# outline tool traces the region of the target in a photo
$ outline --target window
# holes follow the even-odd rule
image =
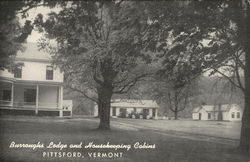
[[[239,120],[240,116],[240,112],[237,112],[237,117]]]
[[[53,80],[53,66],[46,66],[46,80]]]
[[[22,67],[21,66],[17,66],[16,68],[15,66],[14,73],[14,77],[17,78],[21,78],[22,76]]]
[[[3,90],[3,100],[6,101],[11,101],[11,90]]]
[[[235,118],[235,113],[233,112],[232,111],[231,118]]]
[[[208,119],[211,119],[211,113],[208,113]]]
[[[30,105],[35,105],[36,103],[36,89],[24,89],[24,100],[25,104]]]

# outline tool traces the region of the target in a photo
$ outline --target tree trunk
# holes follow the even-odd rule
[[[249,146],[250,144],[250,125],[249,127],[250,121],[249,122],[250,114],[250,37],[249,39],[250,31],[250,14],[249,3],[247,6],[247,12],[245,24],[245,34],[244,44],[245,56],[245,68],[244,72],[245,84],[245,101],[244,110],[242,118],[241,136],[240,139],[240,149],[241,149],[249,153],[250,154]]]
[[[176,93],[175,94],[175,110],[174,108],[175,111],[174,112],[175,120],[179,119],[178,118],[178,97]]]
[[[112,88],[110,88],[107,86],[108,87],[103,87],[98,90],[98,106],[101,106],[97,109],[99,109],[100,113],[99,115],[100,119],[99,129],[107,130],[110,129],[110,109],[112,93]]]
[[[250,123],[249,118],[250,114],[249,112],[250,108],[249,110],[250,104],[250,88],[249,90],[250,81],[249,81],[248,82],[246,78],[245,81],[247,81],[246,84],[245,101],[244,111],[243,113],[242,120],[241,133],[240,142],[240,146],[239,146],[241,150],[249,152],[249,144],[250,144],[249,142],[250,136],[249,121]],[[249,80],[250,80],[250,75],[249,73],[248,80]]]
[[[240,149],[244,150],[245,151],[249,152],[249,148],[250,130],[249,126],[250,122],[249,120],[250,114],[250,79],[250,50],[247,54],[246,52],[246,62],[244,74],[245,76],[245,101],[244,110],[242,118],[241,134],[240,141]]]
[[[173,119],[177,120],[178,118],[178,111],[176,109],[174,112],[174,116],[175,118]]]
[[[101,102],[98,102],[98,116],[96,117],[100,118],[101,111],[101,107],[99,103]]]

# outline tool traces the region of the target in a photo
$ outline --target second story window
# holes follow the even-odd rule
[[[21,66],[17,66],[16,68],[15,66],[14,73],[14,77],[17,78],[21,78],[22,76],[22,67]]]
[[[46,80],[53,80],[53,66],[46,66]]]

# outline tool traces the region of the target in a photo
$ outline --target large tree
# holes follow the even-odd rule
[[[65,73],[65,77],[68,87],[80,93],[85,97],[96,102],[98,106],[100,121],[99,129],[110,129],[110,105],[113,94],[121,94],[127,92],[139,81],[150,74],[145,65],[150,62],[150,56],[143,52],[143,48],[141,40],[144,35],[144,26],[147,22],[147,19],[143,19],[135,14],[140,11],[132,5],[135,2],[121,2],[115,1],[105,2],[83,1],[74,1],[63,7],[58,13],[52,12],[50,13],[47,20],[43,20],[43,15],[38,15],[35,23],[40,31],[45,33],[44,39],[40,41],[41,48],[48,49],[54,59],[54,63],[60,67]],[[52,39],[56,44],[55,46],[47,44]]]

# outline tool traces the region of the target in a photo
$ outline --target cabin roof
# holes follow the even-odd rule
[[[198,107],[197,107],[193,109],[193,113],[197,113],[198,112],[202,109],[208,112],[223,111],[227,112],[230,111],[231,108],[235,107],[239,107],[238,105],[234,104],[223,104],[225,105],[221,105],[219,108],[219,105],[205,105]]]
[[[116,99],[111,102],[111,107],[117,107],[132,108],[159,108],[158,104],[155,101],[151,100],[141,100],[125,99]]]
[[[194,108],[192,112],[195,113],[199,112],[201,108],[202,110],[202,107],[197,107],[195,108]]]

